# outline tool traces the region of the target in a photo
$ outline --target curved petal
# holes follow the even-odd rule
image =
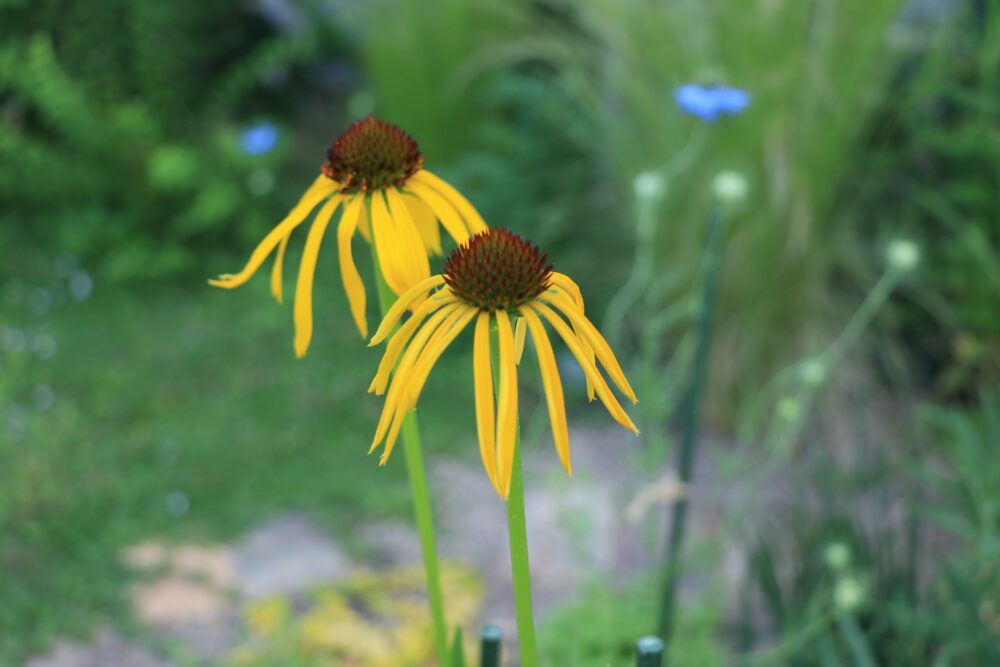
[[[460,245],[466,243],[470,237],[469,229],[459,213],[447,199],[431,188],[420,183],[411,182],[406,185],[410,191],[428,206],[454,241]]]
[[[490,335],[489,331],[490,315],[486,312],[479,312],[475,328],[473,363],[477,428],[481,456],[484,467],[492,485],[499,495],[502,495],[497,476],[497,457],[495,443],[494,389],[491,362]]]
[[[487,225],[471,203],[452,186],[442,179],[426,169],[420,169],[411,179],[427,185],[443,195],[456,209],[462,216],[470,230],[473,234],[477,234],[488,229]]]
[[[404,379],[393,423],[385,442],[385,447],[379,463],[384,466],[392,452],[405,417],[414,407],[430,372],[439,357],[452,341],[461,333],[476,314],[476,309],[465,306],[455,309],[451,316],[438,328],[414,364],[408,376]]]
[[[614,419],[627,428],[638,434],[638,430],[617,400],[599,371],[580,345],[580,341],[565,322],[549,308],[540,302],[534,302],[530,307],[544,317],[560,335],[584,371],[593,381],[598,395],[608,411]]]
[[[271,288],[272,294],[279,304],[283,302],[283,260],[286,249],[292,233],[289,234],[282,238],[277,250],[275,261],[272,269],[271,280]]]
[[[455,311],[457,304],[451,303],[437,310],[418,331],[409,345],[393,375],[392,383],[387,394],[383,409],[369,453],[373,452],[383,439],[396,411],[402,389],[405,388],[407,375],[416,359],[422,351],[431,335],[436,331],[445,319]]]
[[[635,394],[609,345],[597,329],[577,308],[571,299],[564,293],[559,290],[551,290],[542,295],[543,299],[550,301],[571,323],[578,337],[582,337],[596,353],[598,359],[619,388],[633,403],[638,402]]]
[[[555,448],[562,464],[568,475],[572,476],[572,470],[570,454],[568,427],[565,411],[564,395],[556,361],[552,347],[543,325],[533,311],[523,306],[520,310],[523,319],[531,330],[542,378]]]
[[[550,280],[552,285],[559,287],[568,293],[579,308],[581,314],[585,314],[585,305],[581,290],[575,281],[565,274],[557,272],[552,272]],[[588,341],[584,338],[579,338],[582,348],[588,355],[593,364],[595,355]],[[594,386],[589,377],[586,379],[588,400],[593,401],[595,397]],[[577,325],[573,325],[575,331]],[[578,337],[581,333],[577,331]]]
[[[397,237],[402,245],[404,255],[407,259],[404,277],[406,284],[402,287],[403,291],[427,278],[431,275],[427,250],[408,208],[403,200],[402,194],[396,188],[389,188],[385,192],[390,213],[397,232]]]
[[[353,259],[351,244],[364,203],[364,198],[360,196],[354,196],[345,207],[337,231],[339,261],[342,280],[348,299],[352,316],[362,338],[367,337],[366,302],[366,295],[364,285]]]
[[[403,250],[395,232],[393,222],[381,193],[376,192],[368,197],[370,204],[370,217],[372,228],[373,241],[380,270],[387,284],[394,293],[398,295],[404,292],[408,286],[404,286],[406,282],[403,266],[406,262]]]
[[[516,320],[514,328],[515,356],[517,364],[519,365],[521,361],[526,341],[527,325],[522,316]]]
[[[440,228],[433,212],[425,202],[413,194],[405,194],[404,201],[414,221],[429,254],[442,255]]]
[[[312,295],[314,276],[320,248],[325,231],[334,212],[343,199],[342,195],[337,195],[329,200],[320,210],[309,231],[301,261],[295,296],[294,314],[295,332],[295,355],[300,358],[304,357],[310,343],[313,329]]]
[[[340,186],[322,174],[314,182],[289,214],[258,244],[244,268],[238,274],[221,274],[218,279],[208,280],[214,286],[230,289],[243,285],[252,276],[271,253],[307,216],[322,200],[334,194]]]
[[[506,501],[510,490],[515,452],[517,432],[518,397],[513,334],[507,313],[501,309],[494,313],[497,323],[499,343],[499,395],[497,421],[497,437],[498,479],[500,483],[501,495]]]
[[[449,293],[440,293],[426,300],[398,330],[390,339],[375,377],[369,387],[368,391],[377,395],[383,395],[392,371],[404,348],[416,330],[426,317],[438,309],[456,302],[456,298]]]
[[[436,275],[418,283],[399,296],[386,313],[377,330],[370,341],[369,346],[377,345],[385,339],[393,330],[407,309],[430,290],[444,284],[444,276]]]

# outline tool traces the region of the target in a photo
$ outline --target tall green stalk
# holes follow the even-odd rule
[[[704,257],[702,290],[696,337],[696,344],[691,381],[682,416],[682,441],[678,456],[678,472],[682,486],[685,490],[675,502],[672,510],[667,552],[663,572],[663,583],[659,627],[660,635],[668,647],[664,662],[669,663],[669,643],[675,621],[676,590],[681,570],[681,551],[685,536],[688,505],[687,492],[692,476],[695,452],[698,440],[700,409],[707,378],[713,315],[717,284],[722,255],[723,219],[721,211],[717,208],[709,220],[708,238]]]
[[[433,519],[433,515],[424,462],[417,418],[413,412],[409,412],[404,419],[401,434],[408,474],[410,481],[416,523],[420,539],[425,571],[426,585],[434,632],[434,643],[439,663],[443,667],[449,664],[448,635]],[[384,280],[375,249],[372,243],[373,264],[381,313],[383,317],[395,300],[395,296]]]
[[[519,419],[515,432],[515,448],[510,490],[507,501],[507,518],[514,598],[519,650],[522,667],[535,667],[539,664],[534,624],[525,510]],[[497,401],[499,402],[499,338],[495,320],[491,325],[490,335],[491,341],[491,362]]]

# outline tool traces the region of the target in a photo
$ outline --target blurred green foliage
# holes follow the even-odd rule
[[[827,333],[839,316],[832,278],[859,249],[844,240],[851,228],[838,195],[846,177],[855,171],[865,152],[860,142],[896,58],[885,42],[886,30],[902,5],[902,0],[859,0],[756,3],[733,0],[707,3],[691,0],[672,2],[590,0],[579,3],[554,3],[568,19],[544,24],[531,55],[552,61],[581,108],[594,115],[597,128],[592,140],[602,147],[606,180],[615,187],[611,215],[598,221],[624,236],[633,236],[633,186],[636,175],[667,163],[684,150],[694,152],[690,165],[665,186],[654,237],[637,241],[657,245],[655,271],[685,276],[680,288],[651,295],[648,309],[635,315],[633,329],[675,304],[678,292],[690,293],[700,259],[707,218],[713,205],[711,183],[720,170],[734,169],[746,176],[751,188],[737,223],[730,227],[725,268],[720,287],[720,320],[713,353],[712,392],[716,415],[725,418],[737,400]],[[672,95],[676,86],[689,82],[734,84],[751,92],[751,107],[738,118],[724,118],[709,126],[676,110]],[[682,326],[664,335],[679,338],[690,321],[680,320]],[[781,336],[774,335],[774,323],[781,323]]]
[[[856,665],[947,665],[975,667],[1000,661],[1000,538],[1000,397],[987,392],[974,410],[927,409],[919,438],[926,444],[907,452],[887,452],[880,443],[862,452],[821,455],[793,476],[792,498],[775,519],[749,531],[755,536],[739,636],[749,664]],[[778,645],[752,651],[779,636]],[[832,451],[830,444],[814,443]]]
[[[648,422],[665,424],[684,384],[696,281],[716,174],[734,169],[750,184],[747,197],[730,220],[710,386],[713,421],[732,425],[746,406],[782,367],[793,369],[790,394],[777,393],[761,408],[781,423],[809,415],[799,396],[803,354],[825,349],[882,270],[885,242],[905,234],[919,241],[923,261],[880,312],[854,355],[903,402],[917,395],[948,402],[897,438],[871,447],[871,433],[840,444],[859,455],[845,464],[806,434],[773,458],[797,491],[785,513],[750,532],[749,576],[735,621],[713,590],[683,613],[675,657],[689,664],[726,664],[732,652],[752,665],[995,665],[1000,612],[997,475],[1000,404],[987,389],[1000,381],[1000,1],[962,2],[928,25],[898,20],[903,0],[675,0],[627,0],[288,2],[293,19],[284,24],[244,2],[0,1],[0,312],[0,662],[19,660],[55,636],[126,616],[119,548],[149,535],[225,539],[270,512],[299,507],[334,525],[407,507],[400,463],[381,471],[360,455],[377,405],[359,400],[377,359],[344,352],[359,344],[338,288],[324,291],[316,344],[307,364],[292,364],[290,312],[267,303],[264,284],[228,295],[184,288],[238,261],[300,194],[333,135],[352,117],[374,111],[415,134],[430,166],[465,191],[491,224],[507,226],[543,245],[561,270],[579,276],[594,320],[599,322],[641,249],[649,248],[654,279],[639,285],[643,299],[626,312],[617,351],[638,374]],[[645,579],[623,590],[595,586],[552,616],[541,633],[546,659],[557,665],[628,665],[636,638],[654,622],[653,586]],[[754,98],[746,114],[707,126],[676,109],[672,89],[691,80],[745,87]],[[465,442],[472,414],[456,420],[431,386],[421,410],[429,441]],[[653,236],[639,235],[636,176],[663,165],[677,165],[650,208]],[[279,141],[259,155],[241,145],[241,132],[261,122],[274,125]],[[440,387],[469,380],[459,360],[434,372]],[[693,566],[696,574],[715,574],[716,558]],[[770,437],[746,447],[772,457]],[[902,505],[902,517],[884,511],[889,498]]]
[[[119,549],[155,535],[171,540],[222,540],[232,538],[269,515],[293,508],[307,512],[342,536],[342,545],[352,547],[350,527],[358,516],[406,515],[410,498],[401,457],[383,468],[365,454],[379,405],[363,398],[378,359],[353,352],[362,345],[345,314],[348,306],[341,291],[328,290],[317,316],[317,347],[304,363],[293,360],[291,310],[273,305],[265,284],[233,292],[205,290],[198,298],[178,299],[176,293],[124,293],[97,287],[92,295],[71,291],[84,274],[69,266],[58,271],[42,266],[29,277],[6,283],[0,297],[0,528],[0,665],[14,664],[26,654],[40,651],[59,634],[83,635],[105,619],[127,620],[126,572],[119,561]],[[422,424],[427,445],[437,452],[474,452],[461,446],[473,427],[472,410],[462,414],[436,401],[447,397],[432,388],[472,377],[464,355],[454,355],[431,378]],[[319,272],[336,274],[332,257]]]
[[[881,112],[883,132],[871,138],[874,163],[868,181],[859,185],[858,207],[866,217],[883,221],[867,237],[875,243],[892,229],[903,229],[924,242],[926,268],[920,291],[904,298],[898,324],[892,334],[906,341],[922,355],[923,375],[932,377],[936,391],[945,397],[970,397],[979,385],[996,386],[1000,381],[1000,205],[1000,4],[996,0],[984,3],[960,3],[944,24],[909,34],[916,39]]]
[[[57,0],[0,5],[0,189],[0,242],[7,246],[56,248],[79,255],[109,280],[173,277],[197,271],[207,252],[241,248],[257,237],[280,211],[272,199],[260,199],[275,187],[274,169],[293,141],[281,140],[277,150],[264,155],[248,155],[239,148],[239,127],[294,108],[297,66],[345,49],[333,23],[311,20],[303,30],[282,35],[241,2],[157,3],[115,0],[87,3]]]

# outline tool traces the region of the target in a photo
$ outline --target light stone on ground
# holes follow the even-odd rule
[[[658,527],[665,521],[667,507],[682,490],[671,475],[658,474],[659,481],[642,482],[629,457],[639,442],[628,432],[609,430],[572,432],[574,479],[567,479],[547,436],[524,447],[526,504],[535,606],[539,616],[572,599],[584,584],[599,579],[614,586],[653,564],[657,548],[646,548],[638,532],[639,520],[648,514]],[[137,614],[159,637],[176,643],[187,656],[214,663],[245,641],[241,605],[271,596],[300,597],[318,585],[345,580],[356,567],[333,539],[304,513],[288,513],[265,520],[234,545],[171,545],[151,540],[124,550],[121,560],[147,577],[131,588]],[[442,558],[471,565],[485,581],[487,594],[481,621],[500,625],[508,639],[514,635],[514,614],[507,540],[506,505],[497,497],[478,461],[431,460],[430,471],[438,538]],[[89,646],[62,641],[47,655],[26,663],[25,667],[165,667],[171,664],[108,631],[102,631]],[[377,520],[356,527],[369,549],[362,566],[380,568],[420,564],[420,539],[406,520]],[[705,442],[690,492],[693,501],[692,538],[710,533],[718,523],[720,503],[734,492],[713,479],[710,443]],[[735,552],[724,561],[722,576],[741,577],[742,556]]]
[[[299,594],[320,583],[337,580],[348,574],[352,566],[350,560],[328,536],[307,517],[299,514],[287,514],[269,520],[252,530],[234,550],[236,587],[245,596],[252,599],[279,594]]]

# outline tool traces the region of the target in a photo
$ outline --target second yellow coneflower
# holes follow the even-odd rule
[[[294,311],[296,355],[304,356],[311,340],[313,328],[312,292],[317,261],[324,234],[336,211],[341,210],[337,239],[341,275],[354,321],[362,337],[367,337],[366,292],[352,255],[351,242],[356,232],[373,245],[385,281],[397,296],[430,276],[428,254],[442,254],[440,224],[459,245],[487,227],[479,214],[456,189],[423,167],[423,157],[412,137],[397,127],[370,116],[345,130],[331,145],[322,172],[295,207],[257,246],[244,268],[238,274],[224,274],[209,283],[224,288],[234,288],[246,283],[272,254],[276,254],[271,279],[272,294],[280,303],[282,296],[283,258],[292,234],[321,203],[306,239],[296,286]]]
[[[531,333],[540,368],[556,451],[568,474],[572,472],[563,390],[555,356],[544,323],[548,323],[561,337],[582,368],[590,385],[615,420],[637,433],[637,429],[616,398],[599,369],[598,362],[619,390],[633,402],[637,399],[613,353],[594,325],[586,318],[580,288],[568,276],[554,271],[537,247],[507,230],[500,228],[481,232],[453,252],[444,263],[444,273],[423,280],[401,295],[388,312],[371,341],[372,346],[390,338],[370,391],[380,395],[388,391],[371,450],[384,443],[382,463],[390,456],[406,414],[414,408],[432,367],[454,339],[474,321],[474,391],[480,452],[487,475],[499,495],[505,499],[509,495],[516,442],[518,389],[517,367],[527,334]],[[396,330],[404,313],[412,308],[413,314]]]

